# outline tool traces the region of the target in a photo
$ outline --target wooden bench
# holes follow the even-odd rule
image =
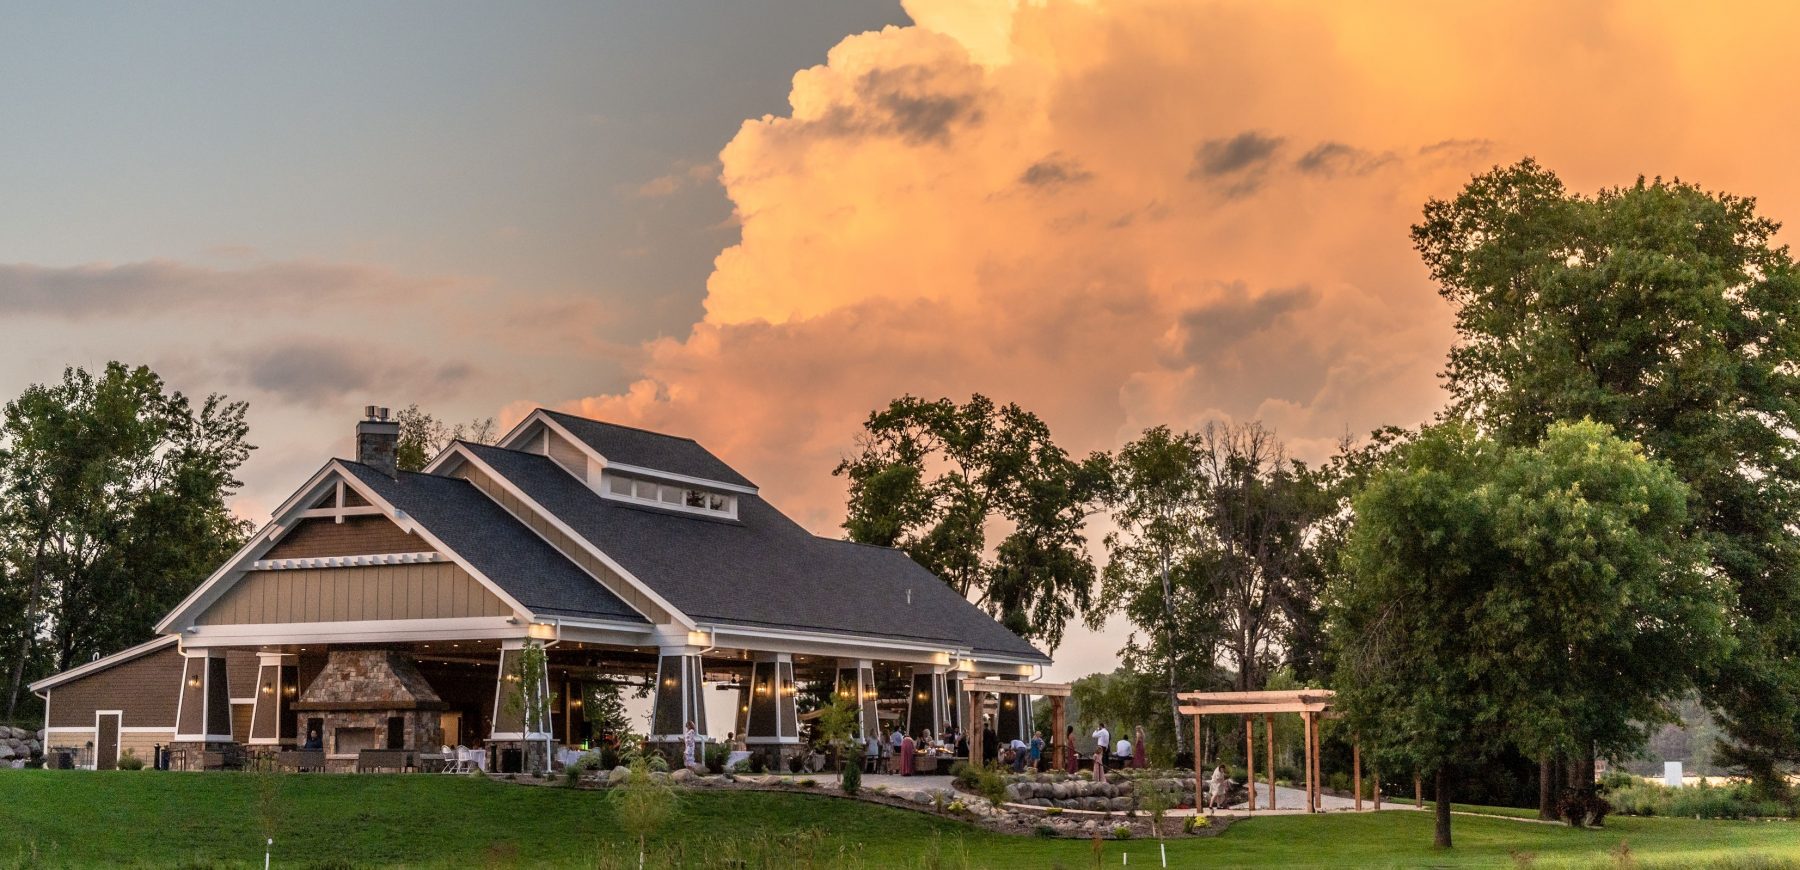
[[[356,769],[358,773],[382,770],[391,770],[402,772],[416,767],[415,752],[411,750],[371,749],[363,749],[358,752]]]

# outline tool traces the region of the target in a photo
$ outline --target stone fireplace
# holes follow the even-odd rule
[[[308,719],[322,719],[322,742],[325,748],[328,770],[353,770],[361,749],[401,749],[436,752],[442,742],[440,712],[448,708],[411,660],[399,652],[383,649],[332,650],[323,668],[291,708],[303,723]]]

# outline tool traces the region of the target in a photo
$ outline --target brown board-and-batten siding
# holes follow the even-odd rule
[[[454,470],[451,475],[467,480],[547,541],[560,553],[595,578],[606,588],[652,622],[660,624],[674,621],[673,615],[619,575],[603,562],[562,532],[483,471],[465,463]]]
[[[339,523],[332,519],[308,519],[297,525],[260,558],[268,560],[424,552],[434,551],[433,547],[420,538],[406,532],[385,517],[379,516],[352,516]]]
[[[320,622],[510,616],[513,609],[456,564],[451,561],[356,567],[249,571],[196,620],[200,625],[305,623]]]
[[[154,746],[172,743],[175,733],[176,706],[181,684],[183,658],[173,646],[162,649],[47,689],[46,749],[83,749],[89,743],[99,744],[101,735],[95,731],[98,711],[120,710],[117,755],[131,754],[149,763],[153,758]],[[112,755],[103,761],[112,763]]]

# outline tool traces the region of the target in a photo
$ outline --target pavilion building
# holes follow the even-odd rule
[[[780,757],[801,746],[796,687],[823,682],[860,700],[863,731],[941,729],[967,715],[955,689],[965,679],[1020,681],[1019,694],[1000,694],[994,706],[1004,739],[1029,734],[1029,682],[1050,659],[898,550],[814,536],[762,498],[757,486],[695,441],[539,409],[492,446],[455,442],[420,473],[396,469],[397,423],[373,408],[356,426],[354,460],[334,458],[303,484],[250,541],[157,624],[155,639],[32,684],[45,703],[46,746],[91,747],[91,764],[108,769],[126,749],[147,760],[154,745],[209,751],[294,746],[316,731],[331,767],[351,767],[362,749],[435,750],[441,745],[580,744],[590,733],[581,708],[588,685],[622,681],[652,688],[651,739],[674,743],[689,720],[706,732],[707,685],[724,690],[746,742]],[[520,679],[542,680],[537,692],[520,692]],[[523,709],[520,698],[545,698],[540,710]]]

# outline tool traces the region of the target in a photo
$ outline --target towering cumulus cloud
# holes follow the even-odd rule
[[[821,533],[841,515],[841,490],[828,474],[870,409],[901,393],[963,397],[975,390],[1039,410],[1074,451],[1110,448],[1149,424],[1191,425],[1208,417],[1265,419],[1303,455],[1318,457],[1343,433],[1423,420],[1442,402],[1435,377],[1451,340],[1450,316],[1425,279],[1407,236],[1425,198],[1452,193],[1471,173],[1533,153],[1581,188],[1630,181],[1640,172],[1683,175],[1777,199],[1790,193],[1776,141],[1793,141],[1774,111],[1738,112],[1775,86],[1759,63],[1781,63],[1770,22],[1727,33],[1686,26],[1680,8],[1644,4],[1418,5],[908,0],[914,25],[848,37],[793,81],[790,113],[748,121],[721,154],[721,177],[742,226],[741,242],[718,255],[701,322],[686,336],[649,345],[640,379],[622,394],[589,397],[576,410],[697,435],[728,454]],[[1715,121],[1751,137],[1728,160],[1710,156],[1691,126]]]

